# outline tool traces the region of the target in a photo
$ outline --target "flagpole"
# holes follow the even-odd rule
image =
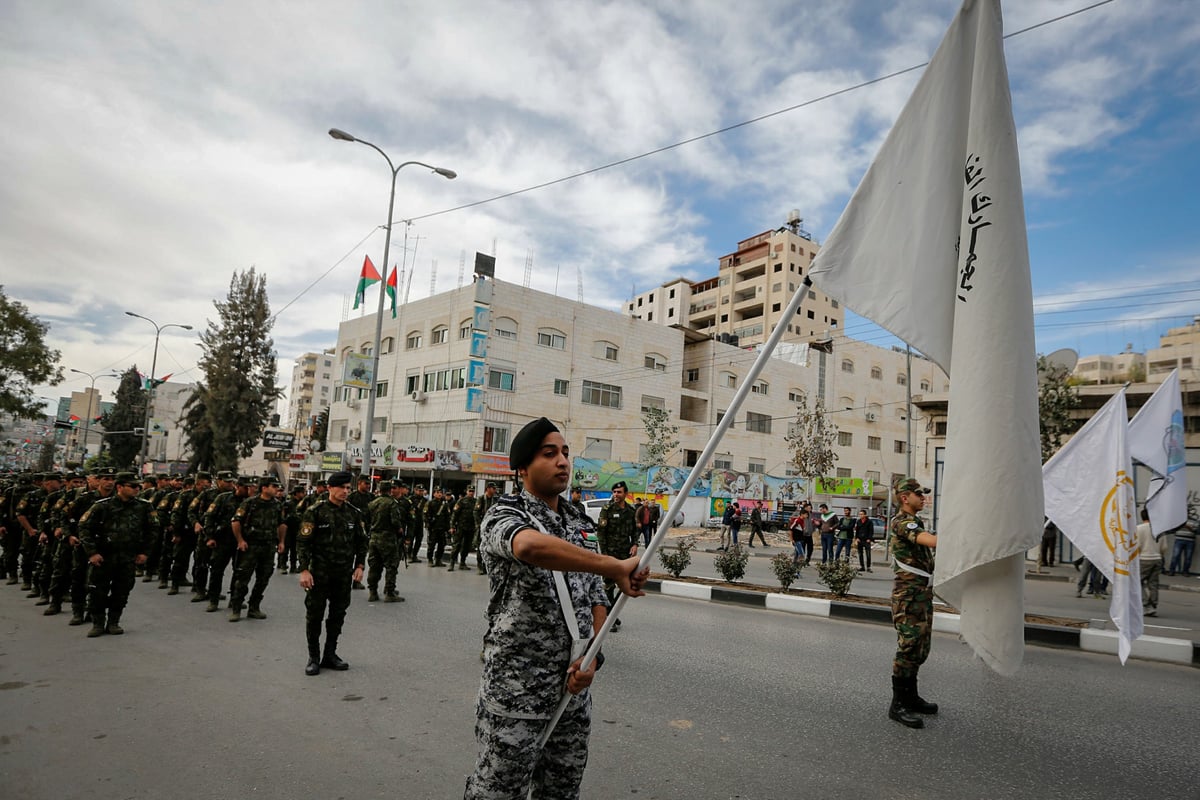
[[[800,286],[781,315],[771,334],[761,347],[758,355],[731,401],[725,413],[660,522],[657,530],[639,560],[638,570],[648,567],[685,501],[715,452],[728,428],[734,423],[738,411],[786,330],[786,322],[794,318],[812,283],[809,277],[805,276]],[[581,661],[581,669],[586,670],[591,665],[629,597],[620,593],[600,629],[593,638]],[[565,691],[553,715],[538,742],[539,749],[544,747],[572,697]]]
[[[163,330],[170,327],[177,327],[187,330],[194,329],[191,325],[175,323],[168,323],[160,326],[153,320],[148,317],[126,310],[125,314],[132,317],[140,318],[151,323],[155,327],[156,331],[152,362],[148,385],[140,451],[139,471],[144,474],[148,447],[148,439],[150,415],[156,387],[155,380],[157,353],[160,335]]]

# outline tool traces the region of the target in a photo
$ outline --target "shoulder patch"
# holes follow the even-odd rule
[[[905,527],[909,530],[915,530],[920,527],[917,523],[913,522],[909,522]]]
[[[311,521],[307,521],[302,523],[301,530],[300,528],[299,535],[302,537],[306,537],[311,536],[314,529],[314,525]]]

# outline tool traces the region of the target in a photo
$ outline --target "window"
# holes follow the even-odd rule
[[[545,329],[539,331],[537,335],[537,345],[560,350],[565,350],[565,343],[566,339],[565,334],[553,329]]]
[[[772,312],[776,313],[780,311],[781,309],[781,303],[774,303],[772,306]]]
[[[386,337],[381,340],[380,347],[380,354],[382,355],[389,354],[394,351],[395,341],[393,337]]]
[[[654,409],[665,410],[665,401],[663,398],[646,395],[641,395],[641,411],[644,412],[652,408]]]
[[[838,436],[838,445],[848,447],[853,445],[853,436],[852,432],[843,431],[839,431]]]
[[[509,444],[508,440],[509,436],[509,430],[505,427],[500,427],[484,426],[483,449],[486,452],[507,453]]]
[[[667,313],[668,318],[673,318],[675,314],[675,310],[673,307],[668,309],[668,315]]]
[[[673,287],[669,292],[669,299],[674,299],[676,295],[676,291]]]
[[[903,386],[907,386],[907,377],[905,373],[897,373],[897,385]]]
[[[772,285],[772,292],[775,293],[782,291],[782,283],[776,283]]]
[[[735,374],[728,372],[722,372],[720,378],[719,385],[726,388],[737,388],[737,377]]]
[[[568,394],[569,383],[567,380],[559,379],[555,379],[554,384],[554,394],[564,396]]]
[[[516,321],[508,317],[500,317],[495,322],[493,328],[493,332],[496,337],[506,339],[517,339],[517,325]]]
[[[749,431],[769,434],[771,431],[771,416],[764,414],[759,414],[752,412],[747,412],[746,419],[746,427]]]
[[[423,388],[425,392],[442,391],[464,388],[466,367],[458,367],[429,372],[424,375]]]
[[[584,380],[582,388],[582,400],[583,404],[597,405],[612,408],[621,408],[621,387],[592,381]]]
[[[341,357],[342,361],[346,361],[349,355],[353,352],[352,347],[347,346],[342,350]]]
[[[867,445],[868,450],[880,451],[881,447],[881,438],[877,436],[868,436]]]
[[[755,474],[765,474],[766,468],[764,459],[750,458],[748,462],[747,472]]]
[[[584,450],[580,457],[607,461],[612,459],[612,440],[586,437]]]
[[[870,370],[870,375],[871,379],[876,380],[882,380],[883,374],[882,368],[877,366],[872,366]]]
[[[665,357],[653,353],[644,355],[644,364],[645,368],[660,371],[665,371],[667,364]]]
[[[894,440],[894,452],[898,454],[903,454],[907,452],[907,445],[906,441],[902,440]]]
[[[384,381],[376,384],[376,397],[381,398],[386,397],[388,393],[388,381]]]
[[[697,368],[692,368],[685,370],[685,383],[694,383],[699,381],[700,377],[700,370]]]
[[[927,380],[922,380],[920,383],[920,390],[923,392],[927,392],[931,390],[931,383]]]
[[[841,478],[850,478],[852,475],[850,468],[836,468],[836,477]]]
[[[488,373],[488,388],[497,389],[504,391],[513,391],[515,378],[514,373],[505,371],[492,369]]]
[[[434,328],[431,334],[431,345],[443,344],[448,342],[448,326],[439,326]]]
[[[807,310],[806,314],[808,319],[813,320],[815,320],[815,312],[812,310]],[[798,309],[798,314],[800,310],[801,309]]]
[[[698,462],[701,451],[684,449],[684,467],[694,467]]]
[[[854,401],[853,397],[849,396],[842,396],[839,398],[839,402],[842,408],[846,410],[853,410],[854,406]]]
[[[372,342],[364,342],[360,347],[360,351],[362,354],[369,355],[372,353]]]
[[[472,334],[473,326],[473,320],[469,318],[460,323],[459,329],[459,339],[462,340],[470,339]]]
[[[766,396],[768,393],[769,385],[766,381],[758,380],[751,388],[751,392]]]
[[[647,321],[653,321],[653,311],[649,311],[647,314],[647,318],[646,316]]]
[[[835,299],[830,298],[831,306],[835,309],[839,307],[839,302]]]
[[[713,468],[719,470],[732,470],[732,461],[727,457],[715,457],[713,461]]]
[[[410,395],[420,388],[420,380],[421,376],[416,374],[406,376],[405,393]]]
[[[843,359],[841,362],[841,371],[846,373],[853,374],[855,370],[854,369],[854,362],[850,359]]]
[[[880,480],[880,475],[879,471],[875,470],[868,470],[865,474],[865,478],[870,481],[874,484],[878,484]]]
[[[617,347],[611,344],[604,347],[604,358],[611,361],[615,361],[618,360],[619,351]]]
[[[798,389],[790,389],[788,395],[789,402],[799,403],[805,400],[805,393]]]
[[[422,336],[420,332],[416,332],[414,331],[409,334],[406,340],[406,349],[411,350],[420,348],[422,344]]]
[[[934,435],[942,437],[946,436],[947,428],[947,421],[938,421],[934,423]]]

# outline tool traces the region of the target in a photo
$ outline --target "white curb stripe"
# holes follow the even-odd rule
[[[1188,664],[1192,664],[1192,642],[1179,639],[1144,635],[1133,642],[1130,656],[1134,657]],[[1113,631],[1090,629],[1080,629],[1080,650],[1114,655],[1118,653],[1118,633]]]
[[[711,600],[711,586],[667,580],[662,580],[660,592],[667,595],[705,600]]]
[[[766,608],[774,610],[823,617],[830,617],[831,601],[826,599],[786,595],[775,593],[767,593],[766,598]]]

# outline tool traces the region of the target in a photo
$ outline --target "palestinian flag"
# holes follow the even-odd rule
[[[397,279],[397,270],[395,266],[388,277],[385,287],[387,294],[390,299],[391,309],[391,315],[392,319],[396,319],[397,313],[396,308],[398,284]]]
[[[380,281],[381,277],[368,256],[365,256],[363,265],[355,296],[354,309],[358,309],[365,299],[365,293],[368,287]]]

